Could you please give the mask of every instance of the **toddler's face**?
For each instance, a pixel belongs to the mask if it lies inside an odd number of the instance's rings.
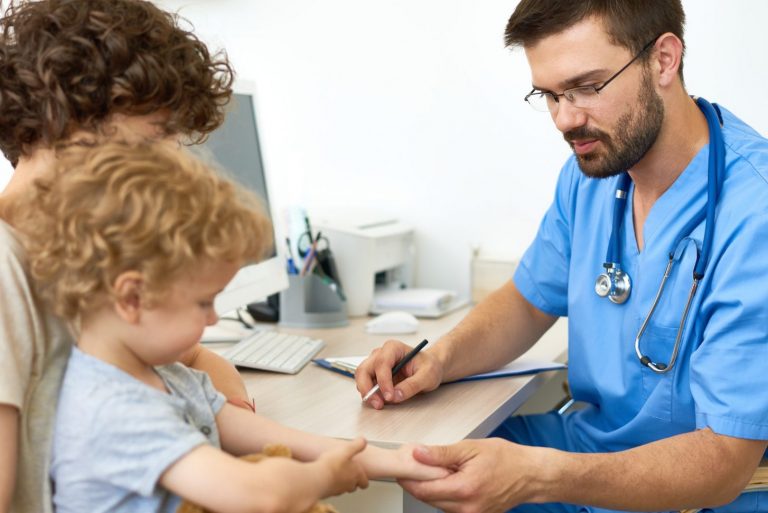
[[[147,335],[141,340],[134,341],[132,350],[146,363],[152,365],[162,365],[177,361],[181,355],[199,342],[205,327],[216,323],[218,318],[213,308],[214,298],[229,282],[240,267],[239,263],[221,262],[200,265],[172,284],[168,293],[159,300],[153,308],[142,311],[141,316],[142,333]]]

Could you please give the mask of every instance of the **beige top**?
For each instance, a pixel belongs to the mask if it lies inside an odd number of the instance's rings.
[[[64,323],[38,306],[25,271],[25,260],[23,250],[12,228],[0,219],[0,403],[16,406],[20,411],[19,452],[15,493],[11,506],[11,513],[46,513],[52,511],[50,480],[48,476],[55,409],[59,388],[73,339]]]

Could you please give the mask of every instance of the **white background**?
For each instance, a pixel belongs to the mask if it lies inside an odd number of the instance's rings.
[[[470,247],[478,245],[491,254],[521,255],[551,199],[556,176],[569,150],[547,115],[534,112],[521,100],[530,88],[530,76],[523,52],[503,49],[503,29],[517,2],[510,0],[158,0],[160,6],[183,14],[212,48],[225,48],[240,77],[255,82],[264,161],[274,187],[273,201],[280,210],[288,205],[366,207],[397,215],[417,228],[417,286],[451,288],[468,293]],[[719,102],[753,125],[760,133],[768,134],[768,59],[764,56],[768,43],[768,3],[764,0],[683,0],[687,15],[685,74],[689,92]],[[0,158],[0,188],[10,176],[10,166]]]

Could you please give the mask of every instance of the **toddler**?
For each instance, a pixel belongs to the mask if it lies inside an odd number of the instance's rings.
[[[366,487],[368,479],[385,476],[410,479],[431,479],[447,475],[447,470],[420,464],[411,457],[412,447],[389,450],[365,446],[364,440],[345,442],[297,431],[231,405],[213,388],[207,375],[176,363],[180,355],[198,342],[205,326],[217,322],[212,301],[244,263],[257,260],[267,252],[272,230],[258,200],[185,152],[169,144],[144,142],[136,144],[114,142],[93,147],[65,149],[51,174],[36,182],[33,195],[21,208],[19,227],[30,260],[30,272],[40,295],[58,315],[77,326],[77,345],[69,359],[56,416],[51,473],[54,484],[54,506],[59,512],[174,512],[182,497],[214,511],[302,512],[321,498]],[[258,464],[245,463],[234,456],[257,452],[270,442],[288,446],[299,461],[273,457]]]

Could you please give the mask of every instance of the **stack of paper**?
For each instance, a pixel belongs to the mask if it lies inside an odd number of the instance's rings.
[[[466,300],[459,300],[455,292],[438,289],[412,288],[397,289],[382,288],[376,290],[373,300],[372,312],[377,314],[392,311],[403,311],[411,313],[417,316],[428,317],[438,317],[446,313],[466,304]]]

